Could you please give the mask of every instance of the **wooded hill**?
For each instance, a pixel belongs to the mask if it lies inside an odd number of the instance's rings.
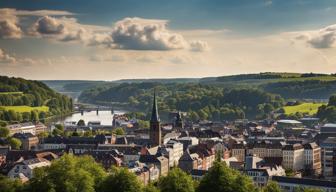
[[[10,78],[6,76],[0,76],[0,120],[7,121],[22,121],[37,120],[56,115],[64,114],[68,113],[72,111],[72,99],[53,90],[43,83],[38,81],[27,80],[20,78]]]

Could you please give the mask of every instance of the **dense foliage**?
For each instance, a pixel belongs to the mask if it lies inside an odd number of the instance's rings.
[[[173,168],[166,177],[163,177],[159,179],[158,185],[161,191],[162,192],[193,192],[195,191],[193,181],[191,177],[191,176],[184,172],[180,169],[176,168]]]
[[[105,103],[105,104],[113,102],[130,106],[147,113],[150,109],[152,101],[152,97],[154,90],[157,92],[160,111],[162,113],[167,113],[173,111],[182,111],[189,112],[189,117],[193,120],[232,120],[247,117],[262,117],[277,108],[281,107],[284,101],[280,96],[267,93],[257,89],[234,89],[228,90],[214,86],[197,84],[183,84],[173,83],[169,84],[153,83],[124,83],[117,86],[106,88],[100,87],[84,91],[78,99],[83,102]]]
[[[11,78],[4,76],[0,76],[0,120],[11,121],[35,121],[42,120],[48,116],[57,115],[61,114],[68,113],[72,110],[72,100],[66,96],[60,94],[54,91],[44,84],[44,83],[37,81],[26,80],[21,78]],[[27,106],[36,107],[36,109],[29,112],[20,110],[20,107],[24,107]],[[16,111],[11,109],[7,110],[6,106],[18,106]],[[39,110],[38,106],[44,106],[48,107],[48,111],[43,110]]]
[[[334,123],[336,123],[336,95],[332,95],[329,99],[329,101],[327,105],[323,105],[318,109],[317,116],[318,118],[319,116],[320,120],[329,122]]]
[[[265,72],[267,73],[251,74],[244,74],[218,77],[206,78],[201,79],[200,82],[203,84],[209,84],[227,88],[234,88],[241,87],[246,88],[257,87],[267,92],[278,94],[285,98],[304,99],[327,99],[330,95],[335,93],[336,83],[336,75],[334,74],[302,73],[304,74],[296,73],[279,73]]]
[[[276,183],[272,182],[264,188],[256,188],[251,179],[237,171],[230,169],[222,162],[216,162],[215,164],[200,181],[199,186],[197,181],[192,180],[191,176],[185,173],[178,168],[174,168],[169,172],[167,176],[162,177],[157,181],[152,182],[145,186],[140,181],[137,175],[125,168],[121,168],[113,167],[106,172],[100,164],[96,163],[92,157],[86,156],[76,156],[65,154],[59,159],[53,161],[50,167],[35,168],[33,178],[23,184],[18,180],[14,180],[0,175],[0,191],[3,192],[110,192],[108,191],[118,192],[192,192],[196,191],[201,192],[212,192],[216,191],[221,192],[257,192],[261,191],[268,192],[279,192],[280,188]],[[298,191],[307,192],[318,192],[318,190],[300,188]]]
[[[34,177],[30,180],[27,191],[34,192],[43,192],[47,191],[62,192],[71,192],[75,191],[92,192],[96,191],[96,190],[106,176],[106,172],[100,165],[95,162],[93,158],[88,156],[76,157],[72,155],[64,155],[59,159],[54,161],[50,167],[38,168],[34,170]]]
[[[273,93],[279,94],[285,98],[289,98],[310,99],[324,99],[328,97],[330,95],[335,93],[336,87],[336,81],[311,80],[307,80],[303,81],[296,81],[280,82],[270,83],[264,86],[264,90]]]
[[[242,175],[237,171],[233,170],[228,167],[223,163],[219,162],[215,162],[214,166],[210,169],[208,173],[204,176],[200,183],[197,191],[200,192],[214,192],[212,191],[221,192],[245,192],[249,191],[250,192],[257,191],[257,188],[254,187],[253,183],[247,176],[243,175]]]

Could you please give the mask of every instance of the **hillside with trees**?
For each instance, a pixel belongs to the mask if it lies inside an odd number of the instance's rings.
[[[303,73],[281,73],[265,72],[267,73],[251,74],[245,74],[237,75],[206,78],[201,79],[199,83],[210,85],[214,85],[226,88],[238,88],[236,87],[245,88],[258,88],[271,93],[278,94],[285,98],[300,99],[326,99],[332,94],[336,93],[336,74]]]
[[[258,89],[225,89],[220,87],[190,83],[183,83],[185,84],[175,83],[166,84],[158,83],[124,83],[119,85],[110,87],[98,87],[84,91],[79,97],[79,101],[87,103],[105,104],[110,105],[110,104],[119,105],[126,107],[130,107],[144,112],[148,112],[151,106],[154,89],[157,93],[160,112],[165,113],[173,111],[180,111],[189,112],[189,117],[193,120],[231,120],[248,117],[263,117],[272,111],[282,106],[284,102],[281,96],[264,92]]]
[[[43,83],[38,81],[27,80],[20,78],[11,78],[4,76],[0,76],[0,120],[10,122],[35,121],[42,120],[48,117],[56,115],[66,114],[72,111],[72,107],[73,105],[72,100],[68,97],[56,92]]]

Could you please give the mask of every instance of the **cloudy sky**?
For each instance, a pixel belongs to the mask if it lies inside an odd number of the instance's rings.
[[[277,72],[313,72],[336,73],[336,1],[332,0],[187,0],[48,0],[0,0],[0,75],[17,76],[32,79],[72,79],[111,80],[129,78],[159,78],[216,76],[234,74],[272,71]]]

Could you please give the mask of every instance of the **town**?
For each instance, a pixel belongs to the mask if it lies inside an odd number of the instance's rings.
[[[148,132],[139,126],[136,119],[129,119],[124,115],[114,115],[110,128],[115,131],[107,131],[106,126],[102,126],[99,121],[66,123],[53,125],[48,127],[39,122],[33,123],[23,123],[8,125],[1,130],[2,138],[9,136],[19,141],[19,146],[11,143],[1,146],[0,161],[1,172],[11,178],[26,182],[33,177],[34,169],[41,167],[50,166],[51,162],[65,154],[72,154],[76,156],[90,155],[107,170],[113,166],[118,167],[125,167],[131,172],[145,185],[153,182],[167,175],[172,168],[177,167],[189,174],[195,180],[201,180],[218,158],[229,167],[249,176],[257,187],[265,187],[271,181],[277,182],[283,191],[293,191],[297,188],[315,188],[325,191],[331,191],[336,190],[336,182],[332,180],[336,175],[335,169],[336,131],[336,124],[329,123],[321,124],[318,118],[308,117],[301,118],[300,121],[284,119],[276,120],[268,119],[256,121],[250,121],[246,119],[238,119],[228,122],[202,121],[196,122],[184,121],[184,112],[172,112],[170,116],[171,122],[161,122],[156,97],[154,92]],[[46,138],[43,133],[53,133]]]
[[[328,0],[87,0],[0,0],[0,192],[336,192],[336,1]]]

